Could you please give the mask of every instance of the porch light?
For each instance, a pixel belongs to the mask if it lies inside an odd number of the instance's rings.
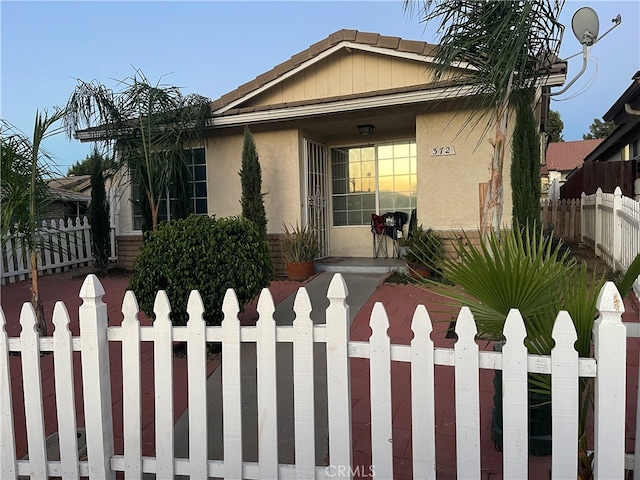
[[[362,125],[358,125],[357,128],[360,134],[363,135],[370,135],[372,134],[374,129],[374,125],[369,124],[366,124]]]

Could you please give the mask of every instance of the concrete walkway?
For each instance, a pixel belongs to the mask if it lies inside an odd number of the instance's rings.
[[[277,348],[278,394],[278,441],[279,463],[294,464],[293,377],[292,344],[279,344]],[[244,461],[258,461],[256,367],[255,344],[246,344],[242,344],[242,355],[243,435],[243,453]],[[316,373],[315,390],[316,420],[315,428],[316,442],[316,464],[321,465],[326,463],[328,451],[326,379],[326,354],[324,344],[315,344],[314,359]],[[209,459],[223,460],[223,441],[221,368],[217,368],[207,381],[208,417],[208,439]],[[347,302],[350,308],[350,321],[352,322],[362,306],[386,277],[383,273],[342,273],[348,289]],[[325,323],[325,311],[329,304],[327,297],[328,286],[335,273],[326,270],[315,277],[305,285],[312,304],[311,317],[314,323]],[[175,457],[188,457],[189,446],[188,435],[188,409],[175,425]],[[278,325],[292,325],[295,316],[293,305],[295,297],[294,293],[277,305],[274,317]]]

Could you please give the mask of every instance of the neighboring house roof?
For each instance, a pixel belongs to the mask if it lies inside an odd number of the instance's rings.
[[[640,129],[640,115],[638,114],[640,110],[640,71],[637,71],[632,78],[632,83],[605,114],[602,118],[606,121],[614,121],[617,127],[598,147],[585,158],[585,162],[601,161],[605,161],[615,156],[623,148],[632,141],[638,138]]]
[[[86,194],[81,193],[59,188],[55,188],[50,186],[49,191],[55,199],[64,201],[83,202],[89,203],[91,199],[91,196]]]
[[[67,177],[53,178],[47,182],[50,188],[78,192],[83,192],[88,189],[90,189],[91,183],[91,175],[72,175]]]
[[[585,140],[558,142],[553,142],[549,143],[546,153],[546,165],[543,165],[541,169],[542,174],[548,174],[549,171],[555,171],[568,172],[582,165],[586,156],[602,143],[604,139],[589,139]]]

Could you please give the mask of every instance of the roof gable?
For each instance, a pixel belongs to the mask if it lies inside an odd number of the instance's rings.
[[[436,46],[425,42],[404,40],[398,37],[385,36],[375,33],[359,32],[355,30],[340,30],[270,70],[214,101],[211,105],[212,112],[219,114],[233,108],[257,106],[315,99],[331,98],[353,94],[365,94],[372,91],[415,86],[430,82],[434,74],[426,69],[425,63],[433,61],[433,53]]]

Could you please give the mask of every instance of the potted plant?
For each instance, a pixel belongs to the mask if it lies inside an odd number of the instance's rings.
[[[286,262],[287,275],[290,280],[299,281],[305,280],[314,274],[315,270],[315,259],[319,253],[319,244],[317,234],[315,228],[309,224],[301,228],[297,222],[295,226],[283,224],[284,230],[284,235],[282,239],[282,248],[283,256]]]
[[[444,251],[441,240],[431,228],[425,229],[420,225],[414,231],[412,236],[404,241],[405,252],[404,256],[410,273],[414,278],[420,277],[424,278],[428,278],[434,273],[439,271],[440,265],[444,257]]]

